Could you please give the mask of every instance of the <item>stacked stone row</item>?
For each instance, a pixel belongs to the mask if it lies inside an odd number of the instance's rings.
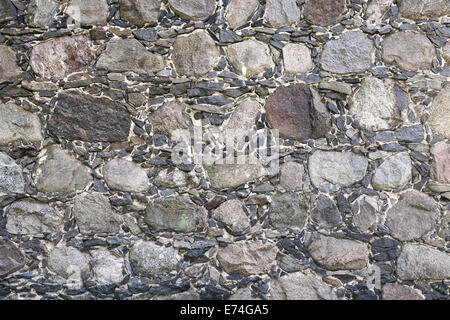
[[[449,240],[450,158],[450,86],[446,84],[450,75],[450,3],[445,0],[348,0],[205,0],[33,0],[28,3],[0,0],[0,299],[324,299],[448,299],[450,272]],[[179,164],[171,161],[174,129],[219,128],[245,136],[249,129],[277,129],[280,135],[279,171],[268,173],[266,164]],[[381,286],[371,286],[372,272],[379,276]]]

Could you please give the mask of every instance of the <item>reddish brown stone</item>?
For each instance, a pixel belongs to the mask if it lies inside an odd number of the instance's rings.
[[[106,39],[106,31],[102,29],[93,29],[89,31],[90,35],[90,38],[93,40],[101,40]]]
[[[72,37],[70,36],[52,39],[39,44],[34,47],[31,54],[30,63],[33,70],[43,78],[61,80],[71,73],[82,71],[94,60],[94,51],[91,47],[91,42],[86,35],[80,35]]]
[[[321,138],[327,133],[330,127],[330,115],[325,106],[320,100],[320,96],[316,91],[305,84],[294,84],[287,87],[280,87],[267,98],[266,107],[267,118],[273,128],[279,130],[280,137],[289,139],[302,140],[312,138]]]
[[[450,144],[446,143],[442,141],[433,146],[431,150],[433,160],[430,173],[431,178],[436,181],[444,183],[450,183]]]
[[[304,5],[304,11],[303,11],[305,18],[309,20],[312,24],[323,26],[328,26],[334,24],[345,10],[345,0],[308,0]]]

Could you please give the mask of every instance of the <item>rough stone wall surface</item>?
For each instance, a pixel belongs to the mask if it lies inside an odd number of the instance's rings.
[[[450,8],[448,0],[423,1],[389,0],[268,0],[264,1],[204,0],[86,0],[0,0],[0,299],[449,299],[450,271]],[[277,129],[280,133],[277,171],[266,171],[263,164],[175,163],[170,154],[176,144],[169,134],[178,129],[191,130],[194,126],[234,132],[242,138],[248,130]]]

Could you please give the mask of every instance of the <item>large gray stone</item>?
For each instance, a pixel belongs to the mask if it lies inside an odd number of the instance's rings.
[[[240,200],[234,199],[223,202],[218,208],[214,210],[212,217],[216,220],[224,224],[225,228],[233,235],[242,235],[247,231],[250,226],[250,218],[246,214],[243,208],[243,204]]]
[[[184,187],[193,188],[197,187],[200,183],[200,180],[195,173],[191,172],[187,173],[176,168],[172,170],[169,169],[160,171],[156,177],[155,176],[155,181],[159,184],[167,188],[180,188]]]
[[[303,44],[289,43],[283,47],[282,51],[283,55],[284,71],[289,74],[293,74],[306,73],[312,70],[314,66],[311,56],[311,51],[307,46]]]
[[[30,64],[34,72],[43,78],[48,79],[61,80],[72,73],[84,71],[93,61],[95,56],[92,43],[86,35],[79,35],[77,36],[70,36],[55,38],[40,43],[34,46],[30,58]]]
[[[368,263],[368,255],[369,253],[367,245],[353,240],[344,239],[340,239],[315,233],[316,234],[309,234],[306,236],[304,245],[316,263],[326,269],[331,270],[358,270],[367,267]]]
[[[26,199],[24,200],[16,201],[9,206],[7,210],[7,220],[6,229],[8,233],[18,235],[28,235],[38,237],[44,237],[46,233],[54,233],[58,232],[63,222],[64,217],[62,213],[51,207],[47,204],[35,201],[31,199]]]
[[[412,176],[412,163],[408,152],[402,152],[390,156],[378,167],[376,169],[372,179],[372,184],[375,190],[379,190],[390,189],[394,189],[402,187],[411,180]]]
[[[443,183],[450,184],[450,144],[443,141],[440,141],[431,148],[432,159],[433,157],[432,164],[430,170],[430,175],[431,179],[435,180],[435,181]]]
[[[385,300],[424,300],[425,298],[420,291],[409,286],[396,283],[385,283],[382,288],[382,299]]]
[[[135,39],[131,39],[113,38],[107,43],[106,48],[101,54],[96,64],[96,68],[105,69],[112,72],[123,72],[132,71],[139,74],[153,73],[164,69],[165,65],[164,60],[161,55],[152,53],[147,50],[145,46]]]
[[[92,262],[92,268],[97,285],[106,285],[117,284],[121,282],[124,277],[123,272],[123,259],[117,257],[111,253],[106,249],[100,249],[92,253],[93,258],[91,264]]]
[[[364,156],[356,154],[352,152],[317,151],[316,151],[309,159],[309,171],[312,184],[317,188],[324,184],[328,183],[333,185],[348,186],[361,180],[365,176],[368,165],[368,161]]]
[[[293,161],[289,161],[281,165],[280,170],[280,184],[285,190],[290,191],[294,191],[302,189],[303,185],[304,165]]]
[[[415,0],[398,0],[399,11],[404,18],[419,19],[424,19],[434,17],[438,17],[448,15],[450,14],[450,3],[446,0],[423,0],[419,1]]]
[[[0,238],[0,279],[18,270],[24,266],[26,262],[26,258],[21,251],[13,242]]]
[[[59,276],[66,279],[72,279],[81,282],[81,276],[89,271],[89,256],[86,254],[73,247],[65,246],[59,246],[50,252],[47,265],[48,269],[55,273]]]
[[[57,146],[51,146],[46,149],[44,154],[39,158],[34,173],[34,181],[37,189],[42,192],[73,192],[85,189],[92,181],[93,179],[89,168],[83,165],[66,151]]]
[[[326,228],[332,228],[338,226],[342,222],[342,218],[337,206],[333,200],[326,195],[320,194],[317,200],[314,208],[311,212],[311,216],[314,221],[318,223],[321,227]]]
[[[428,247],[424,245],[410,244],[404,244],[401,252],[397,260],[397,273],[400,279],[405,280],[441,280],[450,278],[450,254],[437,250],[438,249]]]
[[[79,229],[82,234],[96,234],[100,233],[111,234],[117,234],[120,230],[120,218],[112,209],[108,198],[100,193],[90,193],[78,195],[74,198],[74,203],[73,210],[76,223]]]
[[[107,0],[71,0],[70,3],[64,12],[73,20],[74,23],[85,25],[106,25],[109,12],[109,8]]]
[[[435,135],[439,135],[445,138],[450,139],[450,84],[446,84],[440,91],[434,99],[432,106],[430,110],[430,116],[428,122],[432,131]]]
[[[400,117],[401,109],[407,109],[409,100],[407,93],[402,90],[394,81],[387,79],[383,80],[373,77],[367,77],[363,80],[360,88],[353,97],[350,111],[364,129],[369,130],[385,130],[394,127]]]
[[[365,196],[359,200],[359,213],[353,217],[353,223],[360,231],[365,232],[369,230],[377,221],[379,212],[379,205],[375,199]]]
[[[295,0],[267,0],[266,5],[264,18],[269,22],[269,24],[276,28],[293,24],[300,18],[300,10]]]
[[[321,64],[323,69],[331,72],[341,74],[362,72],[369,68],[372,63],[374,46],[372,41],[363,32],[357,31],[347,31],[338,40],[331,40],[326,43],[321,57]]]
[[[170,138],[175,130],[190,130],[193,126],[192,121],[185,111],[185,106],[183,103],[176,101],[168,101],[161,106],[156,110],[149,114],[147,119],[152,125],[153,132],[165,135]]]
[[[147,276],[152,277],[163,276],[175,270],[180,259],[178,254],[173,248],[160,246],[152,242],[142,242],[132,247],[130,251],[129,258],[138,271]]]
[[[41,124],[38,116],[32,113],[26,111],[22,108],[14,104],[0,104],[0,145],[6,145],[12,142],[20,140],[35,142],[43,140],[43,136],[41,132]]]
[[[393,64],[404,70],[410,70],[414,71],[423,67],[430,68],[432,61],[435,56],[435,49],[433,45],[425,35],[408,31],[402,31],[393,34],[384,39],[382,46],[382,58],[387,63]]]
[[[108,187],[114,190],[122,191],[127,192],[143,192],[147,190],[149,186],[149,180],[146,171],[141,167],[135,163],[124,159],[117,158],[110,161],[104,166],[102,172],[105,180]]]
[[[28,5],[29,21],[29,25],[37,27],[49,27],[55,17],[55,16],[59,9],[59,4],[52,0],[32,0]]]
[[[225,17],[228,22],[229,26],[233,29],[245,24],[248,22],[248,19],[254,11],[258,8],[259,2],[258,0],[231,0],[227,8]]]
[[[186,18],[192,20],[205,20],[215,12],[216,6],[216,0],[169,0],[169,4],[173,11],[179,15],[183,18]]]
[[[22,169],[16,164],[14,160],[7,155],[0,152],[0,193],[24,193],[25,181],[22,173]]]
[[[126,20],[139,26],[158,21],[158,17],[160,13],[161,5],[161,0],[120,0],[120,13],[121,19]]]
[[[255,241],[234,243],[219,249],[217,256],[218,261],[227,273],[236,273],[244,275],[253,275],[264,274],[270,271],[271,267],[276,264],[276,257],[278,250],[276,246],[268,242],[266,243],[259,240]]]
[[[275,67],[270,52],[268,46],[262,43],[252,39],[248,39],[228,46],[226,49],[227,58],[233,67],[245,77],[250,77],[263,72],[267,69]]]
[[[220,57],[219,52],[214,41],[206,30],[197,30],[190,34],[177,37],[173,46],[172,59],[177,73],[181,76],[192,76],[199,77],[204,75],[211,71],[218,62]]]
[[[368,20],[381,20],[381,19],[391,6],[394,1],[392,0],[370,0],[367,7],[365,15]]]
[[[237,141],[244,142],[245,137],[252,134],[254,129],[256,119],[260,106],[259,102],[253,99],[249,99],[243,102],[242,102],[236,106],[227,123],[223,126],[224,134],[224,140],[229,137],[233,136]]]
[[[146,213],[144,220],[148,225],[157,231],[170,231],[186,233],[193,232],[198,228],[205,227],[207,214],[205,209],[195,204],[186,196],[175,196],[177,197],[158,198],[154,200],[147,206]]]
[[[272,197],[271,205],[269,211],[269,218],[271,225],[277,228],[297,228],[302,229],[305,225],[308,215],[310,204],[310,200],[308,196],[303,194],[298,194],[291,192],[287,192],[285,193],[277,194]]]
[[[438,216],[438,208],[436,203],[432,198],[425,194],[417,191],[409,191],[400,195],[398,202],[387,212],[387,216],[385,224],[390,230],[393,237],[402,241],[407,241],[422,237],[435,229]]]
[[[50,132],[54,135],[69,140],[80,140],[94,142],[106,142],[127,141],[130,131],[131,123],[130,114],[127,109],[122,103],[102,97],[95,97],[75,91],[67,91],[57,96],[56,105],[47,126]]]
[[[337,300],[337,294],[332,288],[309,271],[292,273],[291,273],[281,277],[271,282],[270,299],[273,300]]]
[[[227,163],[220,164],[216,163],[211,165],[205,163],[204,168],[206,169],[212,188],[220,190],[228,188],[232,188],[237,187],[251,181],[261,178],[266,172],[264,167],[260,164],[253,164],[249,163],[243,164],[225,164]]]
[[[22,72],[21,68],[17,64],[16,59],[16,54],[9,46],[1,44],[0,47],[0,62],[1,60],[0,69],[0,83],[9,82],[13,82],[20,79]]]

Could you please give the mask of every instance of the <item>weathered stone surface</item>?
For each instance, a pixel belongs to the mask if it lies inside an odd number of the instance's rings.
[[[334,91],[348,95],[350,95],[352,93],[352,89],[351,85],[347,84],[344,82],[332,81],[328,82],[322,81],[319,85],[319,89],[325,89]]]
[[[157,245],[152,242],[141,242],[132,248],[129,255],[131,261],[137,269],[138,271],[147,276],[152,277],[163,276],[175,270],[180,259],[180,257],[174,249],[170,247],[169,248]]]
[[[131,39],[113,38],[107,43],[106,48],[101,54],[96,64],[96,68],[105,69],[112,72],[123,72],[132,71],[139,74],[153,73],[161,70],[166,66],[161,55],[148,52],[145,46],[135,39]]]
[[[167,188],[175,188],[186,187],[195,188],[200,184],[200,180],[195,174],[191,172],[187,173],[176,168],[173,170],[161,170],[155,178],[155,181],[159,184]]]
[[[173,11],[183,18],[194,20],[205,20],[215,12],[216,6],[216,0],[169,0],[169,4]]]
[[[21,251],[13,242],[6,240],[0,239],[0,279],[18,270],[24,266],[26,262],[26,258]]]
[[[259,102],[253,99],[249,99],[237,105],[234,110],[227,123],[223,126],[224,134],[224,141],[226,141],[226,138],[233,136],[237,141],[244,142],[245,137],[252,134],[254,129],[253,129],[260,106]]]
[[[82,274],[89,271],[89,260],[88,255],[80,251],[73,247],[65,246],[60,246],[51,251],[49,255],[47,267],[53,272],[62,277],[67,279],[69,278],[75,280],[81,281]]]
[[[252,292],[250,288],[241,288],[237,290],[236,291],[236,292],[230,296],[229,300],[239,301],[246,300],[261,300],[261,298],[252,296]]]
[[[303,188],[303,181],[304,169],[303,165],[297,162],[289,161],[280,166],[280,184],[285,190],[290,191],[295,191]]]
[[[124,277],[122,273],[123,265],[123,260],[120,258],[118,258],[105,249],[101,249],[94,252],[92,262],[92,268],[95,278],[97,285],[107,285],[120,283]]]
[[[419,124],[411,126],[405,127],[400,128],[395,131],[395,135],[398,141],[402,143],[419,143],[423,141],[425,137],[423,126],[420,124]]]
[[[249,163],[241,164],[220,164],[216,163],[211,165],[204,165],[211,183],[211,187],[219,190],[229,188],[233,188],[254,180],[261,178],[266,172],[264,168],[261,164],[253,164]]]
[[[19,165],[16,164],[14,160],[7,155],[0,152],[0,194],[4,192],[9,193],[24,193],[24,187],[25,183],[24,178],[22,174],[22,170]]]
[[[40,43],[34,46],[30,58],[30,64],[34,72],[43,78],[48,79],[61,80],[70,74],[83,71],[94,61],[94,51],[92,47],[92,43],[86,35],[79,35],[77,36],[69,36],[51,39]]]
[[[353,217],[353,223],[360,231],[365,232],[369,230],[377,221],[378,214],[379,210],[379,206],[376,200],[369,197],[365,196],[359,200],[359,213]]]
[[[51,82],[44,82],[30,81],[24,80],[20,83],[22,87],[28,90],[35,91],[57,91],[58,87],[55,83]]]
[[[298,194],[291,192],[276,194],[272,198],[269,214],[270,224],[276,228],[297,228],[302,229],[304,226],[308,217],[309,205],[310,200],[308,196],[303,194]]]
[[[131,123],[130,115],[126,107],[121,103],[105,98],[99,98],[73,91],[68,91],[58,95],[54,111],[48,123],[48,128],[51,133],[59,137],[70,140],[79,140],[95,142],[109,142],[124,141],[128,139]]]
[[[338,226],[342,222],[342,218],[340,213],[335,203],[332,199],[325,195],[321,194],[318,198],[316,204],[314,208],[311,212],[311,216],[314,221],[324,228],[332,228]]]
[[[9,82],[13,82],[19,79],[22,73],[22,71],[17,64],[16,59],[16,54],[9,46],[1,44],[0,47],[0,62],[1,60],[0,69],[0,83]]]
[[[324,268],[330,270],[357,270],[365,268],[368,264],[368,251],[367,244],[361,243],[353,240],[343,239],[339,239],[322,235],[317,233],[315,234],[308,234],[305,239],[305,247],[311,255],[315,262]]]
[[[430,111],[430,116],[428,122],[434,134],[450,139],[450,84],[446,84],[440,91],[438,95],[434,99],[432,107]]]
[[[179,75],[200,77],[211,71],[218,62],[220,57],[219,52],[214,41],[206,30],[198,30],[186,36],[181,36],[177,37],[173,46],[172,59],[176,70]]]
[[[72,18],[74,22],[83,25],[106,25],[109,9],[109,7],[106,0],[71,0],[70,3],[65,12],[67,14]]]
[[[407,108],[409,101],[407,93],[402,90],[395,82],[389,79],[382,80],[374,77],[368,77],[363,80],[360,88],[354,96],[351,106],[350,111],[364,129],[376,131],[388,129],[394,127],[400,117],[401,108]]]
[[[366,14],[366,18],[370,20],[380,20],[388,10],[391,6],[394,1],[392,0],[370,0],[367,7]]]
[[[81,190],[85,188],[91,183],[93,179],[89,168],[83,165],[66,151],[57,146],[51,146],[46,149],[44,154],[38,159],[37,166],[34,173],[34,181],[37,189],[42,192],[73,192]]]
[[[250,39],[227,46],[226,50],[227,58],[234,68],[244,76],[249,77],[261,73],[267,69],[274,67],[274,63],[271,57],[268,46],[262,43],[252,39]]]
[[[270,300],[337,300],[336,292],[328,285],[324,282],[320,280],[309,271],[304,272],[298,272],[285,275],[271,282]]]
[[[58,232],[62,224],[64,215],[47,204],[35,201],[31,199],[26,199],[24,200],[16,201],[9,206],[7,210],[7,220],[6,229],[8,233],[18,235],[28,235],[38,237],[44,237],[46,233],[54,233]]]
[[[227,21],[229,25],[232,29],[236,28],[247,23],[249,18],[254,11],[258,8],[259,2],[258,0],[231,0],[227,8],[227,11],[225,16]]]
[[[307,0],[303,7],[303,13],[306,19],[307,19],[312,23],[316,25],[324,26],[328,26],[333,24],[337,22],[340,16],[344,13],[346,6],[346,0]]]
[[[387,63],[393,64],[404,70],[412,70],[414,71],[422,67],[430,68],[432,61],[435,56],[435,49],[433,45],[425,35],[407,31],[402,31],[393,34],[384,39],[382,46],[382,58]]]
[[[407,241],[422,237],[435,229],[436,224],[436,220],[438,216],[438,208],[436,203],[432,198],[425,194],[415,191],[409,191],[400,195],[398,202],[387,212],[387,216],[385,224],[390,230],[393,237],[402,241]]]
[[[432,164],[430,170],[430,176],[433,180],[444,183],[450,183],[450,144],[442,141],[434,145],[431,149],[432,159],[433,157]]]
[[[450,41],[447,41],[445,45],[443,46],[442,51],[442,55],[445,60],[449,66],[450,64]]]
[[[374,47],[373,43],[364,33],[357,31],[350,31],[343,34],[340,39],[328,41],[325,45],[321,58],[321,65],[324,70],[340,74],[359,72],[366,70],[372,64]]]
[[[102,172],[106,182],[109,188],[120,191],[129,192],[143,192],[147,190],[149,186],[149,180],[147,174],[145,170],[135,163],[124,159],[117,158],[110,161],[104,166]]]
[[[331,126],[329,113],[325,106],[321,101],[319,94],[312,88],[305,84],[293,84],[286,87],[278,87],[268,98],[265,107],[268,120],[274,129],[279,130],[280,137],[288,139],[302,140],[312,138],[321,138],[327,133]]]
[[[437,280],[450,278],[450,255],[446,253],[433,248],[428,247],[424,245],[410,244],[405,244],[397,261],[397,273],[400,279],[405,280],[419,280],[430,279]]]
[[[177,197],[158,198],[154,200],[147,206],[146,213],[144,220],[151,227],[157,231],[169,231],[182,232],[186,233],[195,231],[198,227],[203,228],[205,224],[207,213],[205,209],[195,204],[186,196],[175,196]]]
[[[59,9],[59,4],[52,0],[32,0],[28,5],[29,21],[29,25],[37,27],[49,27]]]
[[[303,264],[302,261],[296,258],[291,255],[280,252],[279,252],[277,256],[277,261],[280,268],[287,272],[294,272],[303,270],[307,268],[308,266],[307,264]]]
[[[283,56],[284,68],[285,72],[291,74],[306,73],[312,70],[314,66],[311,56],[310,49],[306,45],[302,44],[289,43],[282,48]]]
[[[309,159],[309,171],[312,184],[318,189],[323,184],[328,183],[333,185],[348,186],[361,180],[365,176],[368,165],[368,160],[363,156],[351,152],[316,151]]]
[[[186,130],[191,129],[193,125],[192,121],[185,111],[185,106],[183,103],[176,101],[168,101],[156,110],[149,114],[148,115],[148,120],[152,124],[153,132],[165,135],[170,138],[171,138],[174,131],[178,129],[181,130]]]
[[[396,283],[385,283],[382,288],[382,299],[385,300],[424,300],[424,297],[420,291],[409,286],[403,285]]]
[[[295,0],[267,0],[266,5],[264,18],[268,21],[271,26],[278,28],[284,26],[290,25],[296,22],[300,17],[300,10]]]
[[[232,199],[234,200],[229,200],[221,204],[218,208],[214,210],[212,217],[216,220],[224,224],[225,228],[233,235],[240,235],[246,232],[250,226],[250,220],[243,209],[243,205],[241,201],[236,199]]]
[[[139,26],[142,26],[148,23],[157,22],[159,14],[160,14],[161,2],[160,0],[120,0],[120,14],[121,18]]]
[[[420,1],[412,0],[398,0],[399,11],[404,18],[419,19],[424,19],[434,17],[438,17],[450,14],[450,3],[446,0],[424,0]]]
[[[79,229],[82,234],[101,233],[112,234],[120,232],[120,220],[118,215],[114,213],[107,197],[99,193],[80,194],[74,198],[74,204],[73,209],[75,220]]]
[[[267,273],[276,262],[276,257],[278,250],[276,246],[269,242],[265,243],[258,240],[257,241],[241,242],[230,244],[224,248],[220,248],[217,255],[217,258],[220,264],[227,273],[236,273],[244,275],[254,275]]]
[[[17,15],[17,10],[10,0],[0,0],[0,23],[1,23],[15,19]]]
[[[412,163],[408,152],[402,152],[393,155],[389,157],[376,169],[372,179],[372,184],[375,190],[379,190],[400,188],[410,181],[412,177]]]

